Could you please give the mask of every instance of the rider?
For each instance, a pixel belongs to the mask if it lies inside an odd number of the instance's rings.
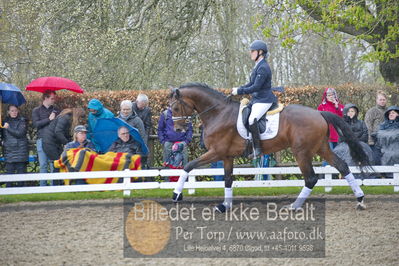
[[[260,134],[258,124],[258,122],[277,99],[275,95],[272,92],[271,85],[272,75],[270,67],[265,58],[268,51],[266,43],[261,40],[256,40],[250,44],[250,52],[251,60],[255,61],[255,66],[251,74],[249,83],[240,87],[231,89],[233,95],[251,94],[252,96],[251,102],[252,106],[252,110],[249,119],[249,128],[253,138],[254,156],[256,157],[262,154],[260,146]]]

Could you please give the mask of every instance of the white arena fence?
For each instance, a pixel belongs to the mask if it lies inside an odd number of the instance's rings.
[[[158,177],[179,176],[182,170],[162,169],[156,170],[135,170],[113,171],[78,172],[56,173],[41,173],[6,175],[0,175],[0,182],[36,181],[45,180],[83,179],[90,178],[123,178],[123,183],[99,184],[75,185],[45,186],[20,187],[0,188],[0,195],[30,194],[39,193],[75,192],[96,191],[109,191],[122,190],[125,196],[130,196],[130,190],[139,189],[174,189],[176,182],[131,182],[131,177]],[[223,168],[208,168],[206,169],[193,169],[189,174],[189,178],[185,185],[189,190],[189,194],[194,194],[196,188],[224,188],[224,181],[196,181],[196,176],[205,176],[224,175]],[[393,166],[374,166],[373,168],[380,173],[393,173],[393,178],[379,179],[357,179],[358,185],[371,186],[394,186],[394,192],[399,192],[399,165]],[[252,180],[250,181],[233,181],[233,187],[304,187],[304,180]],[[271,167],[269,168],[234,168],[233,175],[252,175],[267,174],[272,175],[297,174],[301,174],[299,167]],[[332,179],[332,174],[338,174],[338,171],[332,167],[328,166],[326,167],[314,167],[315,174],[324,174],[325,178],[318,180],[316,186],[325,187],[325,192],[330,192],[332,187],[341,186],[348,186],[346,179]],[[356,167],[350,167],[352,173],[360,173],[360,170]]]

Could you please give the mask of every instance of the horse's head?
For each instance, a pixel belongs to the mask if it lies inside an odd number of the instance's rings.
[[[173,89],[171,94],[170,101],[170,105],[172,112],[172,118],[174,122],[174,129],[177,131],[186,131],[190,122],[191,122],[191,117],[194,111],[194,106],[191,101],[192,100],[187,99],[181,94],[180,90],[176,88],[177,89]]]

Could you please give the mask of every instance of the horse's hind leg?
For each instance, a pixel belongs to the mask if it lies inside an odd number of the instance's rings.
[[[216,210],[222,213],[227,212],[225,211],[229,209],[232,207],[233,193],[232,186],[233,180],[232,176],[233,168],[233,158],[228,158],[224,159],[224,173],[225,173],[224,177],[225,183],[225,187],[224,202],[216,206],[215,207]]]
[[[324,158],[327,162],[338,170],[342,176],[344,176],[350,186],[356,197],[358,202],[356,208],[362,210],[364,210],[366,207],[364,203],[364,193],[357,182],[353,175],[350,171],[348,166],[346,162],[340,158],[333,152],[331,150],[328,146],[329,145],[325,145],[319,150],[318,154]]]

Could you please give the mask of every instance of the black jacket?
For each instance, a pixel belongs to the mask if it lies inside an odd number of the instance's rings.
[[[140,154],[141,152],[141,146],[136,141],[135,142],[131,136],[129,140],[130,141],[124,142],[119,138],[112,144],[108,151],[111,152],[119,152],[135,154]]]
[[[57,107],[51,106],[47,108],[43,105],[40,106],[35,108],[34,108],[32,112],[32,121],[33,127],[37,129],[37,138],[39,139],[43,137],[42,135],[45,128],[49,125],[51,121],[49,118],[50,115],[53,111],[58,115],[60,111]]]
[[[399,116],[394,120],[393,121],[389,120],[389,112],[393,110],[395,110],[398,114],[399,112],[399,107],[397,106],[391,106],[385,111],[384,116],[384,121],[380,126],[380,130],[397,129],[399,129]]]
[[[344,115],[344,119],[350,127],[353,132],[358,139],[359,140],[363,142],[367,143],[368,139],[368,130],[366,125],[364,121],[358,119],[358,114],[359,112],[357,106],[353,104],[347,104],[344,109],[343,111]],[[355,117],[354,115],[353,119],[346,115],[348,111],[350,108],[354,108],[356,111]]]
[[[136,102],[134,102],[132,108],[135,113],[139,116],[144,124],[145,131],[147,135],[147,139],[149,135],[152,134],[152,112],[150,107],[146,107],[142,110],[140,110],[137,106]]]
[[[47,156],[52,160],[58,160],[63,150],[63,145],[64,145],[71,141],[70,128],[71,130],[72,113],[68,113],[60,117],[59,116],[51,122],[49,126],[44,129],[42,141],[43,141],[43,149]]]
[[[10,125],[8,129],[2,128],[3,140],[3,150],[5,161],[9,163],[20,162],[27,162],[29,154],[27,134],[27,122],[24,117],[19,116],[12,118],[8,116],[4,122],[6,122]]]

